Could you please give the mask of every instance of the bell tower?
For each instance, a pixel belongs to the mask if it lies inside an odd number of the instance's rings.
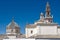
[[[51,17],[50,6],[48,1],[46,5],[46,10],[45,19],[47,23],[52,23],[53,19],[52,15]]]

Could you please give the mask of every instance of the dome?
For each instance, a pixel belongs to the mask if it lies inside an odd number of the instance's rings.
[[[15,23],[13,19],[12,22],[7,25],[7,29],[15,28],[18,27],[19,28],[18,24],[16,22]]]

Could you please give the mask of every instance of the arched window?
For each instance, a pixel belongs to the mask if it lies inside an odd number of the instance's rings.
[[[33,33],[32,29],[31,31],[31,35]]]

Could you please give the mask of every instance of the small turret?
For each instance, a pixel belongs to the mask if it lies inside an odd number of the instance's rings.
[[[41,11],[40,17],[40,21],[43,22],[44,20],[44,15]]]
[[[45,19],[47,23],[52,23],[53,19],[53,18],[50,13],[52,13],[50,11],[50,7],[49,2],[47,2],[46,9]]]

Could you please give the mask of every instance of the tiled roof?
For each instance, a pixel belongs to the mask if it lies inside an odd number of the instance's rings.
[[[7,29],[15,28],[16,26],[16,28],[20,26],[13,20],[12,21],[12,22],[7,25]]]
[[[36,28],[38,26],[36,25],[45,26],[57,26],[57,23],[47,23],[49,24],[45,23],[39,23],[31,25],[30,24],[25,27],[28,28]]]
[[[36,25],[34,24],[32,25],[27,25],[26,28],[36,28]]]

